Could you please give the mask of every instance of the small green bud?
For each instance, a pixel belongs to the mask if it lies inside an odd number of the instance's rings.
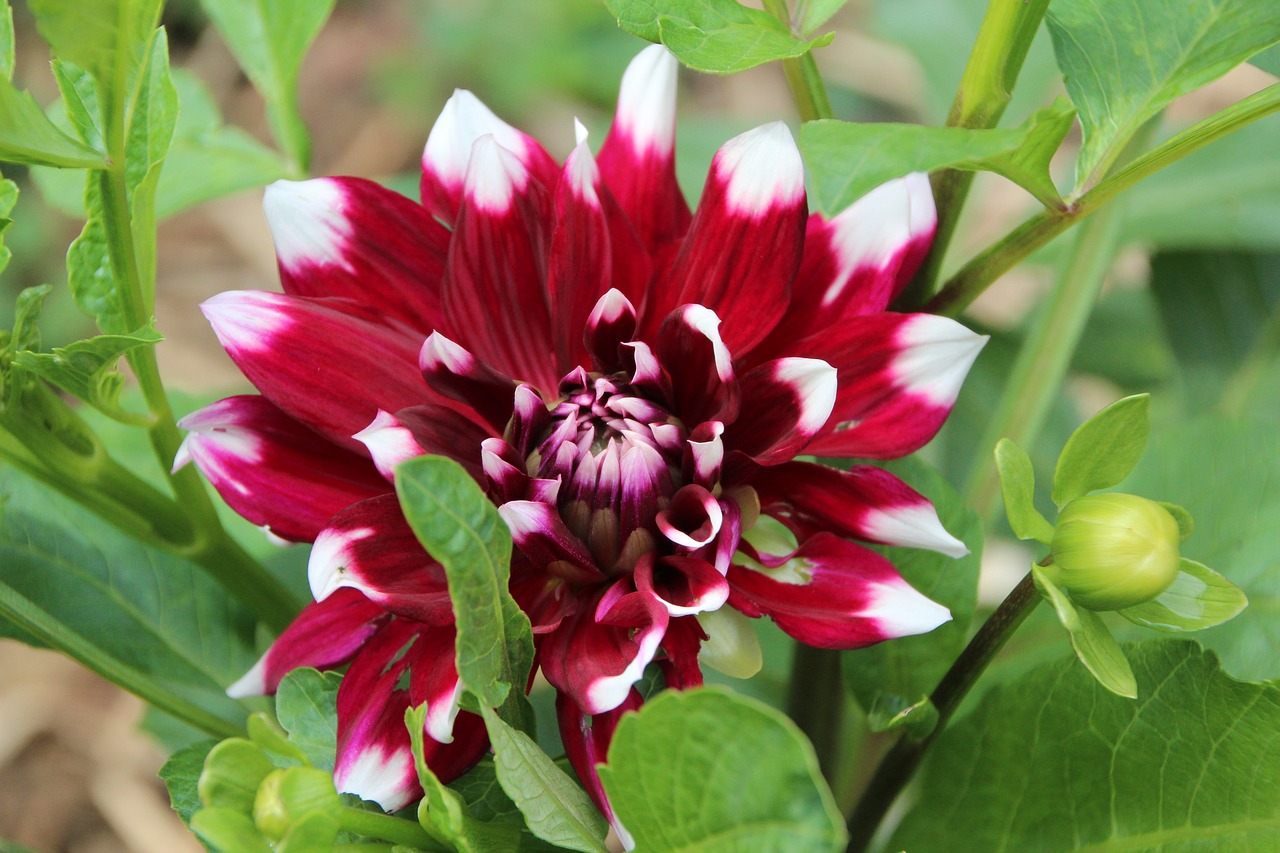
[[[1069,594],[1074,603],[1091,610],[1116,610],[1131,607],[1149,601],[1167,590],[1179,573],[1179,524],[1166,509],[1154,501],[1128,494],[1109,493],[1081,497],[1069,502],[1060,515],[1051,543],[1052,563],[1045,572]]]
[[[272,841],[280,841],[298,821],[310,815],[336,812],[342,807],[330,774],[314,768],[293,767],[273,770],[259,786],[253,808],[253,819],[259,830]]]

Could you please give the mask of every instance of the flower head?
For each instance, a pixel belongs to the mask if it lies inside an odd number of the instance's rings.
[[[431,133],[423,157],[421,205],[359,178],[333,178],[272,185],[265,201],[285,293],[226,293],[203,306],[225,349],[262,395],[226,399],[189,417],[180,461],[193,460],[239,513],[286,539],[315,542],[308,570],[315,599],[232,693],[270,692],[293,666],[350,666],[339,693],[338,786],[395,809],[419,795],[402,721],[405,706],[428,701],[428,759],[445,779],[466,768],[484,749],[483,727],[459,708],[452,613],[443,569],[417,543],[401,514],[391,484],[397,462],[421,453],[457,459],[492,498],[515,539],[511,591],[532,622],[542,672],[555,688],[566,751],[602,808],[608,808],[594,771],[620,714],[641,702],[634,685],[652,664],[675,689],[701,683],[700,648],[742,663],[740,618],[769,616],[794,638],[821,647],[852,648],[937,627],[950,613],[909,587],[886,558],[852,540],[927,548],[958,557],[965,547],[943,529],[930,502],[884,470],[863,464],[842,471],[795,459],[798,454],[892,459],[928,442],[941,425],[983,340],[947,318],[885,312],[926,252],[936,224],[927,179],[917,174],[884,185],[835,218],[808,215],[800,154],[784,124],[765,125],[727,142],[715,156],[697,211],[691,214],[674,178],[675,60],[661,47],[650,47],[625,72],[614,126],[595,158],[583,133],[562,167],[534,140],[500,121],[469,92],[454,93]]]

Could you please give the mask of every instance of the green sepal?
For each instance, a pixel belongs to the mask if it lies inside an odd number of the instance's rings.
[[[272,847],[263,837],[247,812],[228,807],[214,807],[201,810],[192,817],[190,825],[199,838],[217,850],[239,853],[272,853]]]
[[[1178,526],[1180,542],[1185,542],[1194,531],[1194,520],[1190,512],[1180,505],[1162,501],[1157,501],[1174,519]]]
[[[1146,446],[1149,432],[1149,394],[1140,394],[1121,399],[1105,408],[1083,423],[1069,438],[1060,455],[1055,469],[1053,485],[1053,500],[1059,508],[1074,499],[1090,492],[1111,487],[1123,481],[1137,464]]]
[[[939,711],[927,695],[913,702],[901,696],[889,694],[879,694],[868,712],[868,726],[873,733],[887,732],[903,729],[911,739],[920,740],[930,735],[936,727],[939,720]]]
[[[1053,527],[1034,506],[1034,470],[1029,456],[1023,449],[1009,439],[1001,439],[995,447],[995,459],[1002,490],[1006,514],[1011,528],[1018,538],[1024,540],[1035,540],[1047,545],[1052,544]]]
[[[1179,565],[1179,573],[1171,586],[1153,600],[1117,611],[1123,617],[1142,626],[1168,632],[1181,632],[1201,630],[1231,620],[1249,604],[1245,593],[1217,572],[1199,563],[1183,558]]]
[[[1075,654],[1099,683],[1114,694],[1131,699],[1137,697],[1136,679],[1121,649],[1099,616],[1091,611],[1075,607],[1067,594],[1053,583],[1039,567],[1032,565],[1032,574],[1036,585],[1042,595],[1052,604],[1060,622],[1067,629]]]
[[[198,790],[201,802],[208,809],[232,809],[247,816],[252,813],[259,788],[266,777],[276,769],[269,759],[258,746],[244,738],[231,738],[220,743],[209,752],[198,783]]]

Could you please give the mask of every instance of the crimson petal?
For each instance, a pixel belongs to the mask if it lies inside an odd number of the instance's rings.
[[[817,359],[788,357],[767,362],[747,372],[742,378],[740,384],[744,407],[752,416],[739,419],[727,429],[724,439],[726,446],[745,453],[762,465],[771,465],[790,460],[807,445],[828,421],[837,399],[837,371],[825,362]]]
[[[713,311],[703,306],[690,304],[682,306],[671,313],[658,332],[655,349],[659,362],[667,368],[677,413],[690,428],[695,427],[705,421],[716,420],[728,423],[738,416],[740,401],[740,389],[733,370],[731,354],[719,335],[720,320]],[[642,351],[638,346],[632,349],[637,357],[637,372]]]
[[[380,411],[372,423],[354,437],[365,445],[379,471],[386,480],[392,480],[394,467],[407,459],[424,454],[444,455],[460,463],[472,477],[481,483],[483,473],[479,450],[482,443],[492,436],[492,432],[455,409],[439,405],[425,404],[402,409],[394,414]]]

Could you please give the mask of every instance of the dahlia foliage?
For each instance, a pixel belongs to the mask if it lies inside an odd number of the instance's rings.
[[[595,772],[619,716],[643,702],[635,684],[655,665],[669,689],[699,685],[702,663],[746,676],[759,656],[748,620],[766,616],[802,643],[841,650],[932,630],[951,615],[912,588],[868,542],[966,554],[925,498],[879,467],[862,464],[839,470],[797,456],[896,458],[922,447],[940,427],[984,338],[941,316],[887,312],[930,245],[936,221],[928,181],[919,173],[885,184],[833,219],[808,214],[800,154],[783,123],[765,125],[728,141],[714,157],[696,212],[690,213],[674,175],[676,63],[662,46],[641,51],[624,75],[614,125],[595,157],[582,127],[563,167],[535,140],[504,123],[468,92],[458,91],[445,105],[422,155],[421,204],[360,178],[275,183],[265,198],[284,293],[230,292],[203,306],[223,346],[261,395],[229,397],[190,416],[178,465],[193,461],[235,510],[284,540],[314,543],[308,574],[315,598],[230,694],[270,694],[295,666],[348,667],[338,695],[337,787],[395,810],[421,796],[403,721],[406,707],[426,702],[427,759],[444,781],[468,769],[488,748],[483,723],[460,708],[453,615],[444,570],[420,545],[402,515],[393,487],[397,463],[419,454],[441,454],[460,463],[495,502],[515,541],[510,591],[532,622],[540,672],[558,693],[559,724],[569,758],[602,809],[609,810]]]

